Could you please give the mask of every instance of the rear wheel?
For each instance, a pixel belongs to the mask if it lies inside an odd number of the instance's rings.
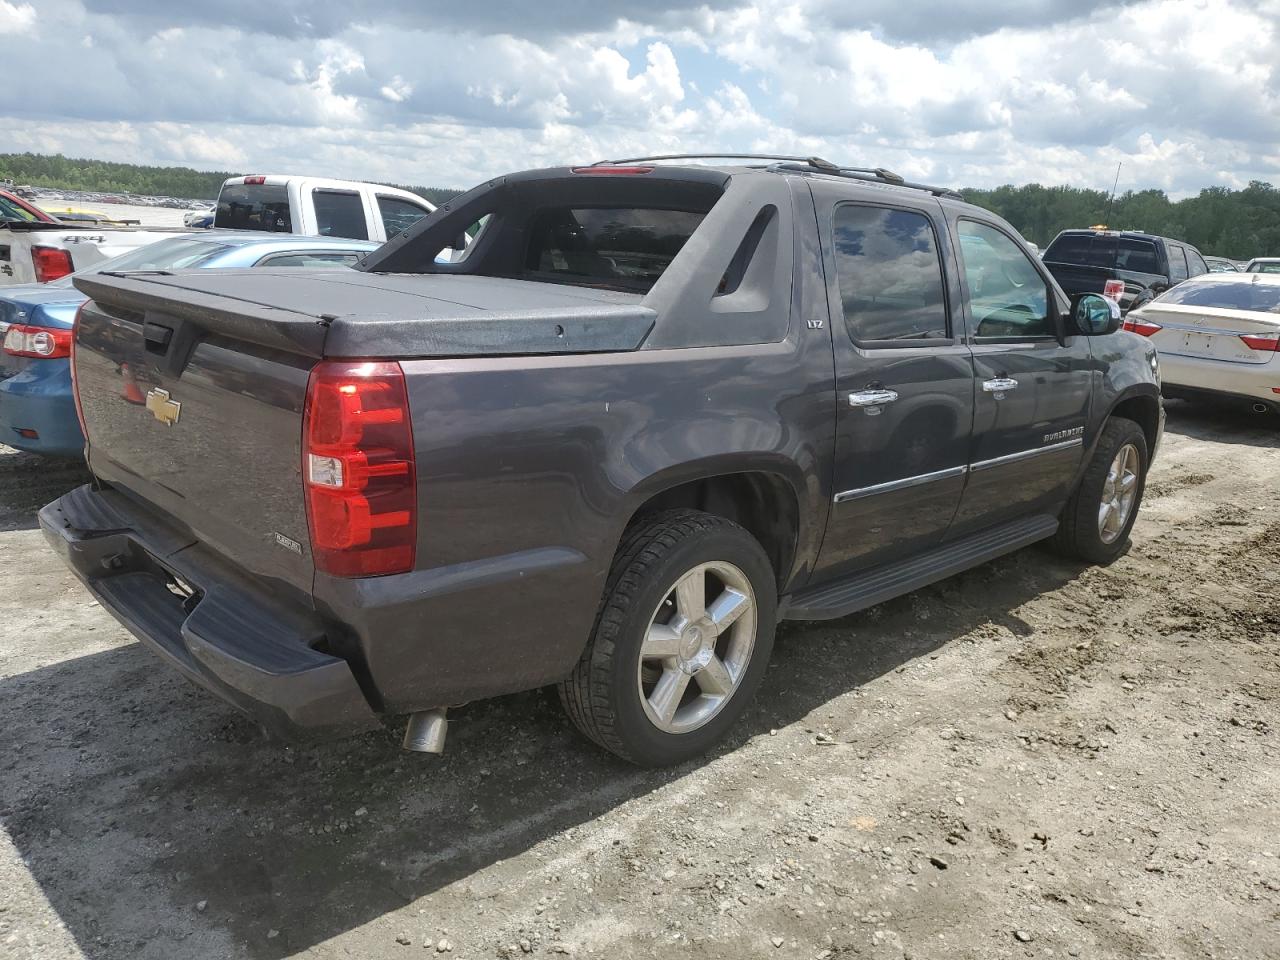
[[[593,635],[573,674],[559,685],[561,701],[575,725],[600,746],[645,767],[675,764],[704,752],[720,740],[745,709],[762,678],[772,648],[776,611],[775,574],[760,544],[740,526],[724,518],[689,510],[662,513],[635,525],[625,537],[612,568]]]
[[[1068,555],[1099,564],[1109,564],[1123,553],[1138,512],[1144,490],[1148,461],[1145,433],[1134,421],[1113,417],[1104,427],[1093,457],[1076,490],[1063,510],[1059,529],[1053,541],[1055,548]]]

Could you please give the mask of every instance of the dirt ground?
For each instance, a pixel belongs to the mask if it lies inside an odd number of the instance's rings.
[[[546,691],[475,705],[456,715],[444,758],[402,753],[395,730],[337,744],[292,747],[264,742],[249,723],[157,662],[100,609],[45,547],[34,520],[35,507],[84,480],[80,470],[0,450],[0,958],[398,958],[428,953],[467,958],[560,954],[606,957],[1131,958],[1278,958],[1280,945],[1280,426],[1248,414],[1171,405],[1168,430],[1129,553],[1108,569],[1083,568],[1035,547],[838,623],[784,626],[766,683],[735,740],[714,757],[667,772],[636,771],[599,753],[573,732]]]

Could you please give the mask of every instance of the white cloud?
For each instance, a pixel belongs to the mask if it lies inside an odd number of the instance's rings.
[[[905,0],[874,0],[856,5],[825,0],[661,0],[646,11],[605,0],[548,2],[533,20],[519,1],[454,6],[445,16],[423,16],[415,5],[394,0],[322,8],[287,0],[230,16],[224,1],[159,6],[139,0],[42,0],[39,18],[31,5],[0,0],[0,33],[27,33],[6,55],[8,76],[41,75],[42,83],[0,85],[0,112],[10,147],[150,162],[283,170],[463,187],[505,170],[647,152],[772,151],[821,155],[852,164],[886,166],[911,176],[965,186],[1028,181],[1100,186],[1123,161],[1122,187],[1160,186],[1177,192],[1280,175],[1280,0],[987,0],[956,9]],[[56,52],[75,45],[78,54],[53,73],[42,68]]]
[[[10,37],[34,32],[37,18],[35,8],[29,3],[13,3],[8,0],[0,0],[0,36]]]

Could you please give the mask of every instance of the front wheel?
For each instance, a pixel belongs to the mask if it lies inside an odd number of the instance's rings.
[[[1112,418],[1104,427],[1092,459],[1079,484],[1063,511],[1059,528],[1053,542],[1059,552],[1098,564],[1109,564],[1123,553],[1142,500],[1148,464],[1148,452],[1145,435],[1137,423],[1123,418]]]
[[[672,765],[703,753],[719,741],[744,711],[761,680],[771,652],[776,618],[775,572],[759,543],[739,525],[719,516],[679,509],[638,522],[626,535],[611,569],[602,606],[590,641],[573,673],[559,685],[560,700],[576,726],[596,743],[627,760],[646,766]]]

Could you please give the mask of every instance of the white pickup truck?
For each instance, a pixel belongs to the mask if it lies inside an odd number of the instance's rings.
[[[411,192],[371,183],[279,175],[230,177],[222,186],[215,211],[214,227],[384,241],[435,210],[434,205]],[[189,232],[190,228],[141,228],[50,222],[0,220],[0,256],[8,270],[0,270],[0,286],[49,281],[176,233]]]

